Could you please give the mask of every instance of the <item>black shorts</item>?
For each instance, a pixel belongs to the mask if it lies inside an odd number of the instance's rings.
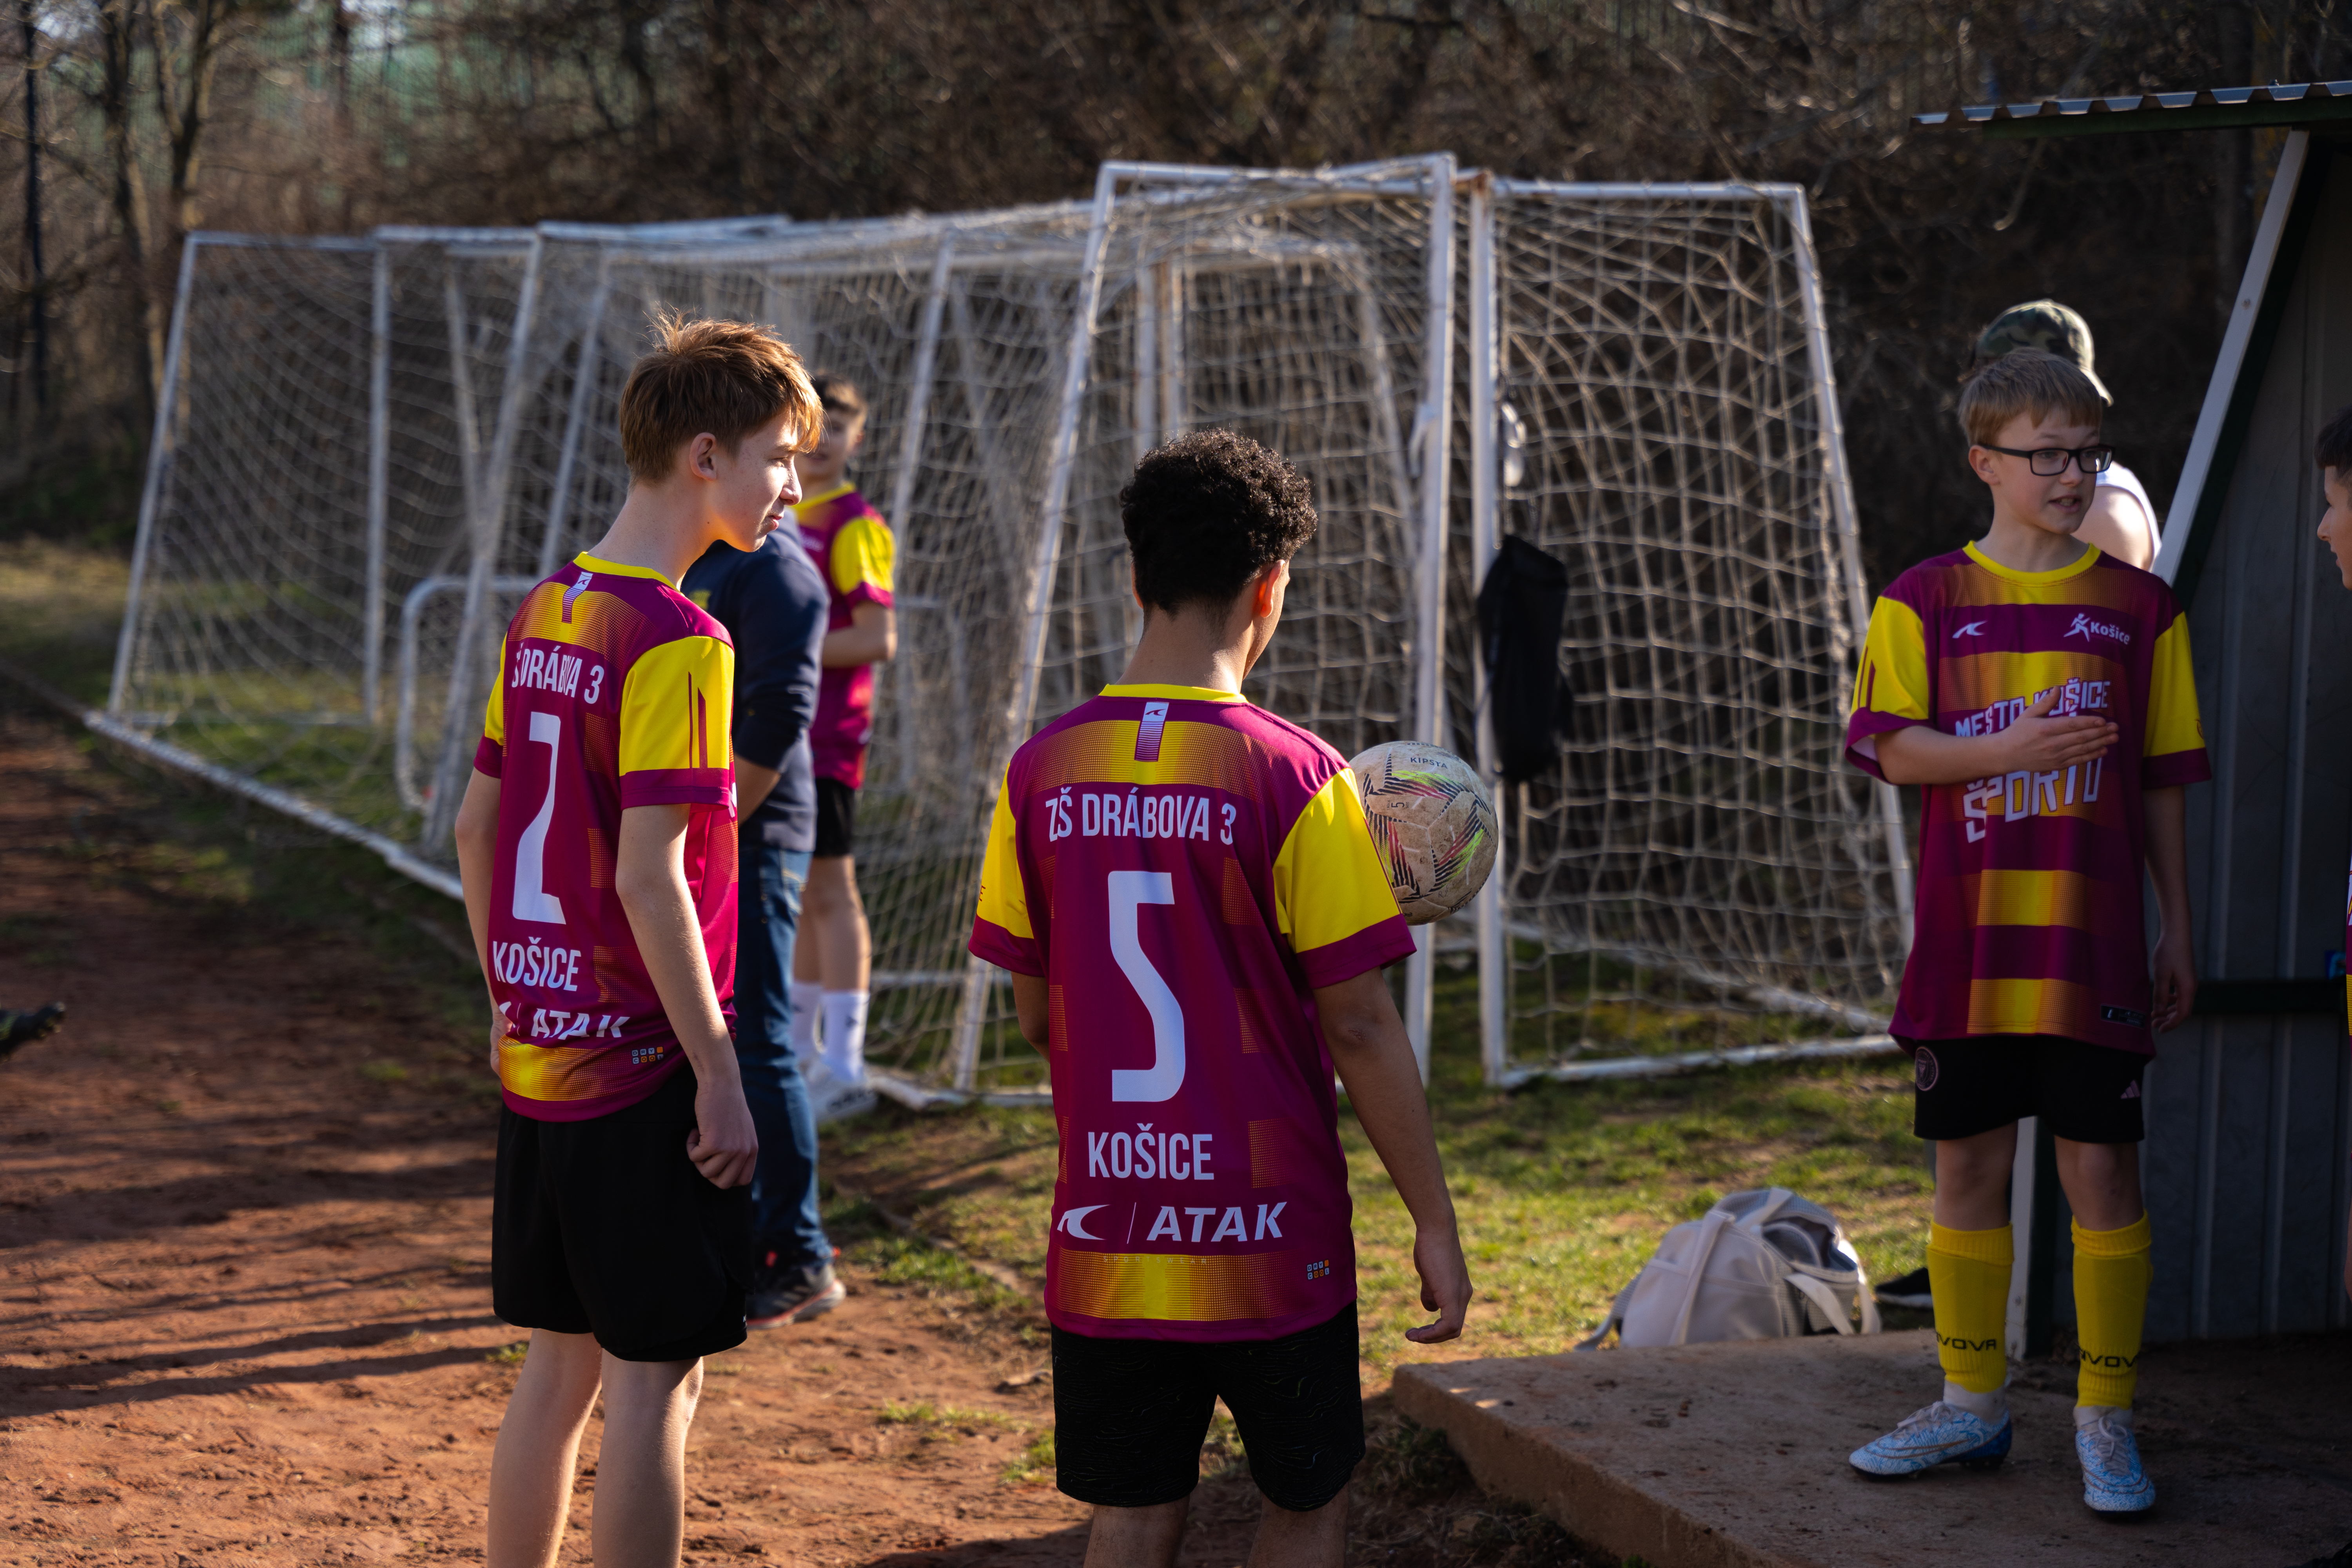
[[[605,1116],[577,1121],[541,1121],[501,1108],[494,1195],[492,1279],[495,1314],[514,1326],[594,1335],[603,1349],[622,1361],[688,1362],[742,1343],[751,1256],[749,1185],[721,1191],[698,1173],[685,1150],[694,1126],[697,1079],[684,1068],[645,1101]]]
[[[851,856],[857,790],[836,780],[821,776],[814,780],[816,802],[814,858],[836,858]]]
[[[1234,1415],[1256,1486],[1276,1506],[1299,1513],[1319,1509],[1341,1492],[1365,1452],[1356,1306],[1351,1301],[1338,1316],[1307,1330],[1271,1341],[1202,1342],[1097,1338],[1052,1330],[1058,1485],[1061,1492],[1098,1507],[1152,1507],[1189,1496],[1197,1484],[1202,1444],[1220,1396]]]
[[[2080,1142],[2118,1144],[2141,1142],[2145,1137],[2141,1079],[2150,1057],[2058,1037],[2017,1035],[1908,1042],[1915,1053],[1915,1132],[1925,1140],[1968,1138],[2029,1117],[2039,1117],[2055,1136]]]

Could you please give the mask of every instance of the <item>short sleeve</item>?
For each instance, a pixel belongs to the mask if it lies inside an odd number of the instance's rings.
[[[1009,773],[997,795],[984,854],[980,895],[969,950],[973,955],[1013,972],[1042,977],[1045,973],[1027,907],[1026,890],[1020,870],[1013,793]]]
[[[893,603],[894,538],[885,521],[871,513],[851,520],[835,535],[830,549],[830,574],[834,589],[848,604],[869,602],[887,606]]]
[[[2151,662],[2149,696],[2143,747],[2142,788],[2164,788],[2208,780],[2213,775],[2204,740],[2191,664],[2186,615],[2176,611],[2172,623],[2157,639]]]
[[[505,743],[503,700],[507,682],[502,679],[506,667],[507,643],[502,637],[499,662],[495,669],[485,710],[483,733],[478,742],[474,764],[475,771],[493,778],[501,778]]]
[[[1882,595],[1874,607],[1858,670],[1847,731],[1846,757],[1854,765],[1883,779],[1875,745],[1878,736],[1899,729],[1933,723],[1924,626],[1916,608],[1900,600]]]
[[[729,746],[734,651],[723,638],[691,635],[656,647],[638,657],[629,668],[622,692],[618,746],[622,807],[677,804],[722,808],[732,805],[732,772]]]
[[[1275,861],[1273,885],[1278,926],[1297,956],[1311,987],[1335,984],[1409,955],[1415,946],[1373,846],[1354,773],[1342,765],[1307,805],[1288,832]]]

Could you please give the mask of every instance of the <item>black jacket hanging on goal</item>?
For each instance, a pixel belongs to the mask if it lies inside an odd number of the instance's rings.
[[[1476,598],[1494,731],[1504,781],[1525,783],[1552,766],[1559,754],[1559,738],[1567,728],[1571,695],[1559,669],[1559,654],[1568,594],[1568,570],[1563,563],[1518,536],[1507,536]]]

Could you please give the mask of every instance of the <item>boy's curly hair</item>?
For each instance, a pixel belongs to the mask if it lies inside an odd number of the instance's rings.
[[[2042,350],[2020,348],[1983,363],[1972,373],[1962,388],[1958,407],[1959,421],[1973,446],[1995,443],[2002,427],[2021,414],[2038,421],[2055,411],[2070,423],[2095,427],[2102,424],[2105,407],[2095,385],[2076,364]]]
[[[1195,602],[1223,609],[1266,566],[1291,558],[1318,528],[1308,483],[1282,457],[1243,435],[1213,427],[1178,437],[1144,456],[1118,499],[1138,595],[1146,605],[1171,613]]]
[[[2348,405],[2335,414],[2319,433],[2315,444],[2315,460],[2320,468],[2336,469],[2339,476],[2352,477],[2352,405]]]
[[[774,332],[752,323],[719,320],[690,320],[666,311],[652,322],[656,346],[632,367],[620,399],[619,421],[624,457],[635,479],[656,483],[670,476],[680,446],[707,432],[732,450],[749,435],[782,415],[790,414],[799,444],[805,450],[821,435],[823,416],[815,390],[798,353]]]

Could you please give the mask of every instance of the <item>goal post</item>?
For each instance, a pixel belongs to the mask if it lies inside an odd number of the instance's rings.
[[[1496,180],[1474,184],[1470,208],[1472,458],[1461,596],[1474,594],[1508,532],[1567,561],[1570,595],[1560,657],[1570,716],[1557,765],[1500,791],[1506,847],[1476,908],[1482,1059],[1488,1082],[1627,1075],[1708,1062],[1878,1051],[1909,936],[1910,876],[1897,795],[1843,762],[1843,722],[1867,606],[1819,279],[1801,190],[1792,186],[1561,184]],[[1495,777],[1496,752],[1482,669],[1470,660],[1481,771]]]
[[[1276,449],[1313,480],[1321,526],[1293,564],[1284,633],[1245,684],[1246,695],[1352,753],[1382,740],[1438,737],[1445,721],[1442,662],[1455,299],[1452,156],[1438,155],[1310,172],[1113,163],[1099,171],[1024,604],[1020,673],[994,773],[1039,721],[1065,711],[1118,677],[1140,634],[1116,498],[1140,454],[1191,427],[1230,426]],[[1432,996],[1429,943],[1409,962],[1406,1021],[1426,1077]],[[982,1075],[975,1016],[959,1030],[956,1081],[968,1087]]]
[[[1505,533],[1568,559],[1574,587],[1560,665],[1576,697],[1559,765],[1503,792],[1498,869],[1468,918],[1424,929],[1405,976],[1407,1026],[1426,1071],[1439,960],[1475,959],[1483,1069],[1494,1084],[1873,1046],[1908,940],[1908,868],[1894,793],[1843,766],[1840,721],[1866,611],[1821,293],[1801,194],[1788,186],[1571,186],[1462,176],[1445,154],[1312,172],[1106,164],[1090,202],[849,222],[396,230],[330,240],[198,233],[185,246],[106,731],[372,849],[418,879],[454,891],[448,830],[500,631],[520,593],[600,532],[628,489],[614,435],[621,386],[659,310],[762,321],[867,394],[869,446],[856,472],[898,535],[900,647],[878,685],[857,856],[877,955],[870,1056],[906,1094],[1036,1095],[1044,1064],[1019,1040],[1003,977],[963,951],[990,809],[1013,748],[1119,674],[1140,632],[1116,498],[1141,454],[1183,430],[1226,426],[1284,453],[1312,482],[1322,526],[1295,561],[1284,633],[1248,679],[1247,695],[1351,754],[1383,740],[1428,739],[1496,763],[1471,603]]]

